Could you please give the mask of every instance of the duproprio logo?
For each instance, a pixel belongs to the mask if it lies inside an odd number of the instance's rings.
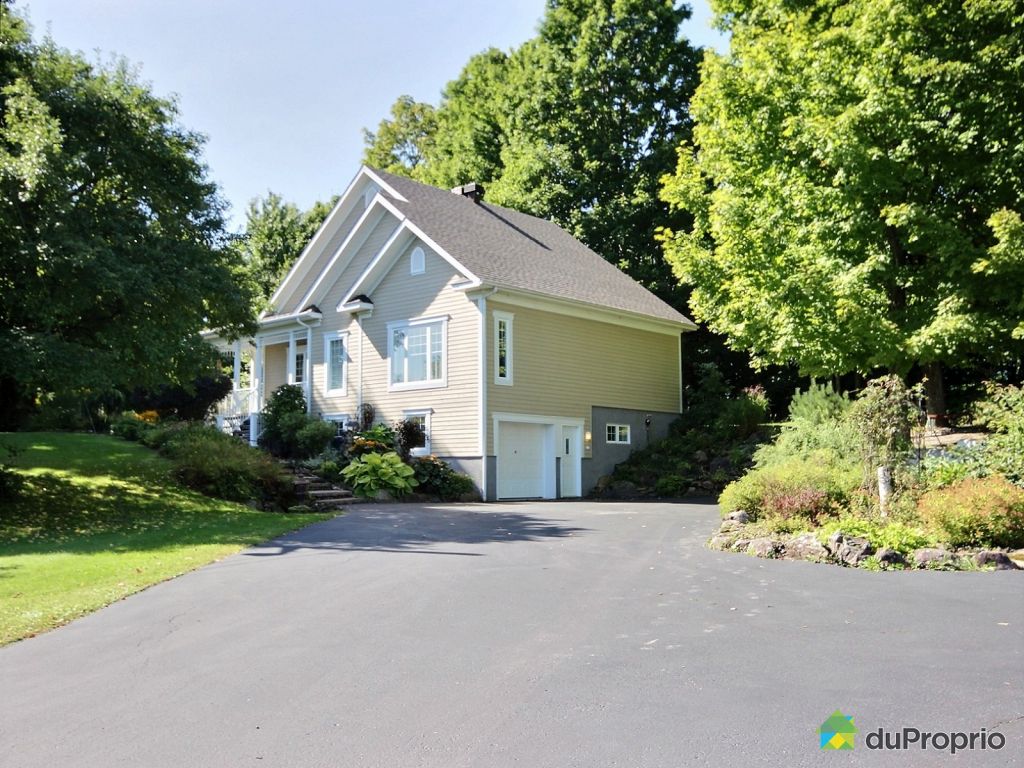
[[[820,746],[821,750],[852,750],[854,746],[854,736],[858,731],[853,722],[852,716],[846,716],[840,710],[836,710],[819,728]]]
[[[878,728],[867,732],[863,745],[870,750],[936,750],[954,754],[966,750],[1001,750],[1005,745],[1005,738],[1002,733],[984,728],[973,732],[959,732],[927,731],[912,727],[893,729]],[[854,750],[854,736],[859,732],[852,718],[837,710],[818,728],[820,750]]]

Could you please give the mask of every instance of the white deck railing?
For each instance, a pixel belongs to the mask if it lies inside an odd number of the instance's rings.
[[[256,394],[254,389],[235,389],[217,404],[214,414],[217,427],[226,432],[233,432],[239,428],[242,422],[251,415]]]

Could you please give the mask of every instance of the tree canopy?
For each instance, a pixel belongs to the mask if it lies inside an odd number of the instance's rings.
[[[246,210],[246,229],[232,244],[241,263],[244,274],[250,282],[255,298],[254,311],[257,313],[266,307],[273,292],[321,225],[335,203],[335,198],[327,202],[317,201],[308,211],[301,211],[294,203],[288,202],[275,192],[268,192],[266,197],[253,199]]]
[[[691,311],[761,364],[795,361],[805,373],[826,375],[887,369],[905,375],[918,366],[931,374],[930,395],[941,409],[940,366],[1019,358],[1024,330],[1024,87],[1024,19],[1019,4],[1002,0],[712,0],[718,23],[732,34],[729,55],[706,52],[692,110],[697,123],[692,140],[681,145],[676,172],[664,182],[663,198],[675,209],[693,214],[693,226],[664,232],[664,249],[682,281],[693,286]]]
[[[0,0],[0,263],[0,379],[6,400],[13,394],[32,397],[45,392],[121,389],[192,380],[211,354],[199,333],[205,326],[236,334],[249,327],[251,298],[239,279],[223,234],[222,203],[202,161],[203,137],[180,126],[175,101],[156,96],[123,61],[100,66],[56,46],[51,40],[35,43],[26,24],[6,0]]]
[[[402,96],[375,132],[367,132],[366,162],[445,188],[473,181],[484,183],[489,201],[554,220],[658,294],[678,305],[685,300],[653,240],[656,228],[672,220],[668,206],[658,199],[658,177],[672,166],[675,146],[690,135],[689,98],[696,84],[697,53],[679,32],[690,11],[671,0],[549,0],[537,36],[509,53],[491,49],[472,57],[459,76],[447,86],[437,109]]]

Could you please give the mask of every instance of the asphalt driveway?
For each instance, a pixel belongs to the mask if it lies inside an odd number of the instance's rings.
[[[598,768],[608,766],[1013,765],[1024,757],[1024,573],[874,573],[707,551],[702,545],[717,519],[714,507],[695,504],[597,504],[582,502],[446,507],[368,506],[158,586],[54,632],[0,649],[0,766],[194,767],[281,766]],[[878,728],[930,731],[998,731],[1006,737],[1004,749],[965,753],[868,751],[863,737]],[[854,752],[819,752],[816,728],[837,709],[852,717],[860,731]]]

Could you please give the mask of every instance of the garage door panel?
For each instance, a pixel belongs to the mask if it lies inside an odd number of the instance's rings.
[[[537,498],[544,496],[544,450],[545,426],[540,424],[509,422],[501,422],[499,426],[498,465],[498,498]]]

